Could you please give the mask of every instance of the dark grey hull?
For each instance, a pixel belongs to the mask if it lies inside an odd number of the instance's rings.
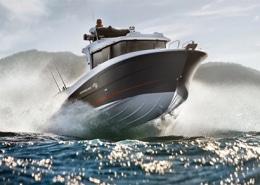
[[[73,101],[82,101],[88,103],[100,111],[103,119],[112,124],[124,124],[126,128],[131,128],[156,118],[168,111],[171,111],[188,98],[188,89],[189,83],[198,65],[206,56],[205,52],[195,50],[195,51],[164,49],[158,50],[149,50],[137,52],[114,58],[98,66],[88,73],[74,85],[67,90],[69,96],[68,100]]]

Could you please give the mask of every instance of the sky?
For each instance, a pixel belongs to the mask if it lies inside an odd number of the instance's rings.
[[[81,50],[89,43],[83,40],[83,34],[88,32],[90,28],[94,26],[96,18],[102,18],[104,26],[110,26],[122,28],[127,28],[130,26],[135,26],[136,30],[143,33],[161,32],[167,37],[173,40],[179,40],[183,43],[193,40],[198,43],[198,47],[204,50],[208,53],[208,57],[204,62],[224,62],[237,63],[260,71],[260,0],[142,0],[144,1],[136,0],[0,0],[0,59],[22,51],[34,49],[41,51],[58,52],[68,51],[78,55],[82,56]]]

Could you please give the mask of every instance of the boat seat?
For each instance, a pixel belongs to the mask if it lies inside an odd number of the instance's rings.
[[[130,31],[129,29],[117,29],[110,26],[106,27],[102,27],[96,28],[97,33],[98,37],[104,37],[102,38],[113,37],[118,37],[127,35]]]

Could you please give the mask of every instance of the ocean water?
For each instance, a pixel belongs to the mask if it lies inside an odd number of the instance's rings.
[[[144,141],[136,140],[125,140],[114,142],[100,139],[84,140],[48,134],[8,133],[1,133],[0,160],[0,183],[3,184],[161,184],[260,184],[260,133],[234,133],[225,138],[209,138],[199,137],[189,138],[169,136],[165,137],[149,138]]]
[[[207,63],[200,66],[191,84],[189,97],[187,101],[171,114],[163,118],[159,118],[135,129],[125,131],[125,138],[118,139],[117,129],[114,128],[108,131],[104,121],[100,122],[95,119],[96,111],[89,105],[78,103],[65,110],[59,110],[66,97],[57,93],[57,88],[49,72],[50,64],[54,62],[58,65],[65,58],[40,53],[43,59],[39,59],[38,52],[34,51],[9,58],[7,66],[5,61],[0,61],[1,72],[0,81],[0,184],[141,184],[260,184],[260,90],[260,72],[240,65],[229,63]],[[80,74],[74,75],[63,72],[64,78],[66,82],[75,80]],[[64,67],[70,68],[69,61]],[[32,64],[36,59],[37,65]],[[10,65],[13,61],[16,65]]]

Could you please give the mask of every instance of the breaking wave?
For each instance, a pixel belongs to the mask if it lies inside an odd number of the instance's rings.
[[[33,50],[16,54],[7,58],[0,60],[0,67],[1,71],[0,78],[0,127],[2,132],[32,132],[41,133],[50,132],[59,135],[63,135],[88,138],[102,137],[102,125],[105,121],[101,122],[95,119],[96,112],[91,106],[80,103],[74,105],[69,109],[65,110],[57,117],[52,117],[60,108],[66,97],[57,93],[58,89],[51,75],[50,71],[52,71],[58,80],[58,85],[61,89],[63,85],[57,73],[56,67],[58,69],[67,85],[71,84],[84,73],[85,66],[84,57],[76,56],[71,53],[66,52],[62,53],[50,53]],[[140,137],[175,135],[180,135],[189,137],[198,136],[217,136],[222,135],[230,131],[247,132],[260,132],[260,119],[260,101],[259,97],[260,91],[260,72],[256,70],[232,63],[214,62],[202,64],[199,68],[190,86],[189,96],[188,100],[175,111],[173,115],[168,115],[163,119],[159,119],[148,123],[143,127],[136,130],[129,131],[129,137]]]

